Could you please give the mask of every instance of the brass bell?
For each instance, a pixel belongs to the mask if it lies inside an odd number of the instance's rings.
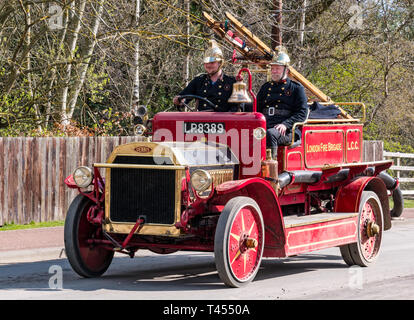
[[[252,101],[247,92],[246,88],[246,84],[242,81],[238,81],[233,84],[233,89],[232,94],[227,102],[232,103],[251,103]]]

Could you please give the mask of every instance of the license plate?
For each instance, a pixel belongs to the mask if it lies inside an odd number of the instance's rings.
[[[225,129],[225,123],[213,122],[184,122],[184,133],[189,134],[223,134],[226,132]]]

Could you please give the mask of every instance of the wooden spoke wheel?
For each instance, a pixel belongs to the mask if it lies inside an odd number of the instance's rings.
[[[104,248],[98,245],[92,245],[87,242],[88,239],[102,237],[101,226],[97,226],[90,223],[87,219],[87,213],[93,202],[84,195],[79,194],[72,202],[68,210],[65,222],[64,231],[64,238],[66,254],[71,265],[75,272],[84,277],[97,277],[102,275],[108,268],[112,261],[114,255],[113,251]]]
[[[218,222],[215,234],[215,241],[214,248],[216,268],[221,279],[227,286],[234,287],[241,287],[252,281],[256,275],[259,269],[262,257],[264,245],[264,224],[260,208],[255,201],[247,197],[236,197],[228,202],[221,213]]]
[[[341,254],[344,260],[349,266],[356,265],[366,267],[375,261],[379,254],[380,250],[383,232],[383,214],[380,201],[377,195],[371,191],[363,191],[359,208],[358,233],[358,242],[345,245],[340,247]]]

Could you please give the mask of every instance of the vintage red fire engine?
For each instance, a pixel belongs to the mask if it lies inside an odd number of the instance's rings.
[[[70,188],[79,188],[79,194],[70,205],[65,222],[65,242],[66,254],[73,269],[83,277],[96,277],[102,275],[110,265],[115,252],[127,253],[132,258],[137,250],[146,249],[159,254],[170,254],[179,250],[213,252],[218,273],[222,281],[229,287],[240,287],[255,279],[263,257],[287,257],[330,247],[338,247],[347,265],[367,266],[375,261],[380,251],[384,231],[391,228],[391,216],[401,214],[402,200],[397,181],[383,171],[392,166],[392,161],[362,162],[363,122],[346,114],[334,119],[311,119],[294,125],[301,128],[302,138],[288,146],[279,147],[277,161],[272,159],[266,149],[266,121],[263,114],[256,112],[254,101],[254,112],[159,112],[152,120],[152,134],[148,140],[121,145],[115,148],[106,163],[94,163],[93,168],[79,167],[65,181]],[[240,26],[230,38],[227,31],[220,22],[210,21],[210,27],[233,44],[244,35]],[[295,73],[297,77],[308,89],[317,90]],[[394,198],[394,209],[390,212],[389,201],[390,193]],[[248,44],[259,40],[246,36]],[[239,74],[247,72],[251,81],[249,69],[243,68]]]

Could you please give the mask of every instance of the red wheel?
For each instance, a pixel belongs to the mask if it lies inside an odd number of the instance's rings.
[[[89,209],[93,204],[86,196],[79,194],[72,202],[67,213],[64,229],[64,237],[66,254],[71,265],[75,272],[84,277],[97,277],[101,275],[106,271],[113,259],[114,252],[103,248],[99,246],[94,246],[87,243],[87,240],[102,234],[99,226],[92,225],[87,219],[87,213]]]
[[[379,254],[382,239],[383,227],[383,214],[381,204],[379,198],[374,192],[368,191],[364,191],[361,198],[359,210],[358,232],[358,242],[346,245],[340,247],[342,257],[347,264],[351,266],[353,265],[367,266],[375,261]]]
[[[264,244],[264,225],[262,215],[259,207],[255,201],[250,198],[244,197],[236,197],[228,202],[220,215],[215,235],[215,242],[214,249],[216,266],[220,277],[227,286],[234,287],[240,287],[245,285],[252,281],[256,275],[259,269],[262,257]]]

